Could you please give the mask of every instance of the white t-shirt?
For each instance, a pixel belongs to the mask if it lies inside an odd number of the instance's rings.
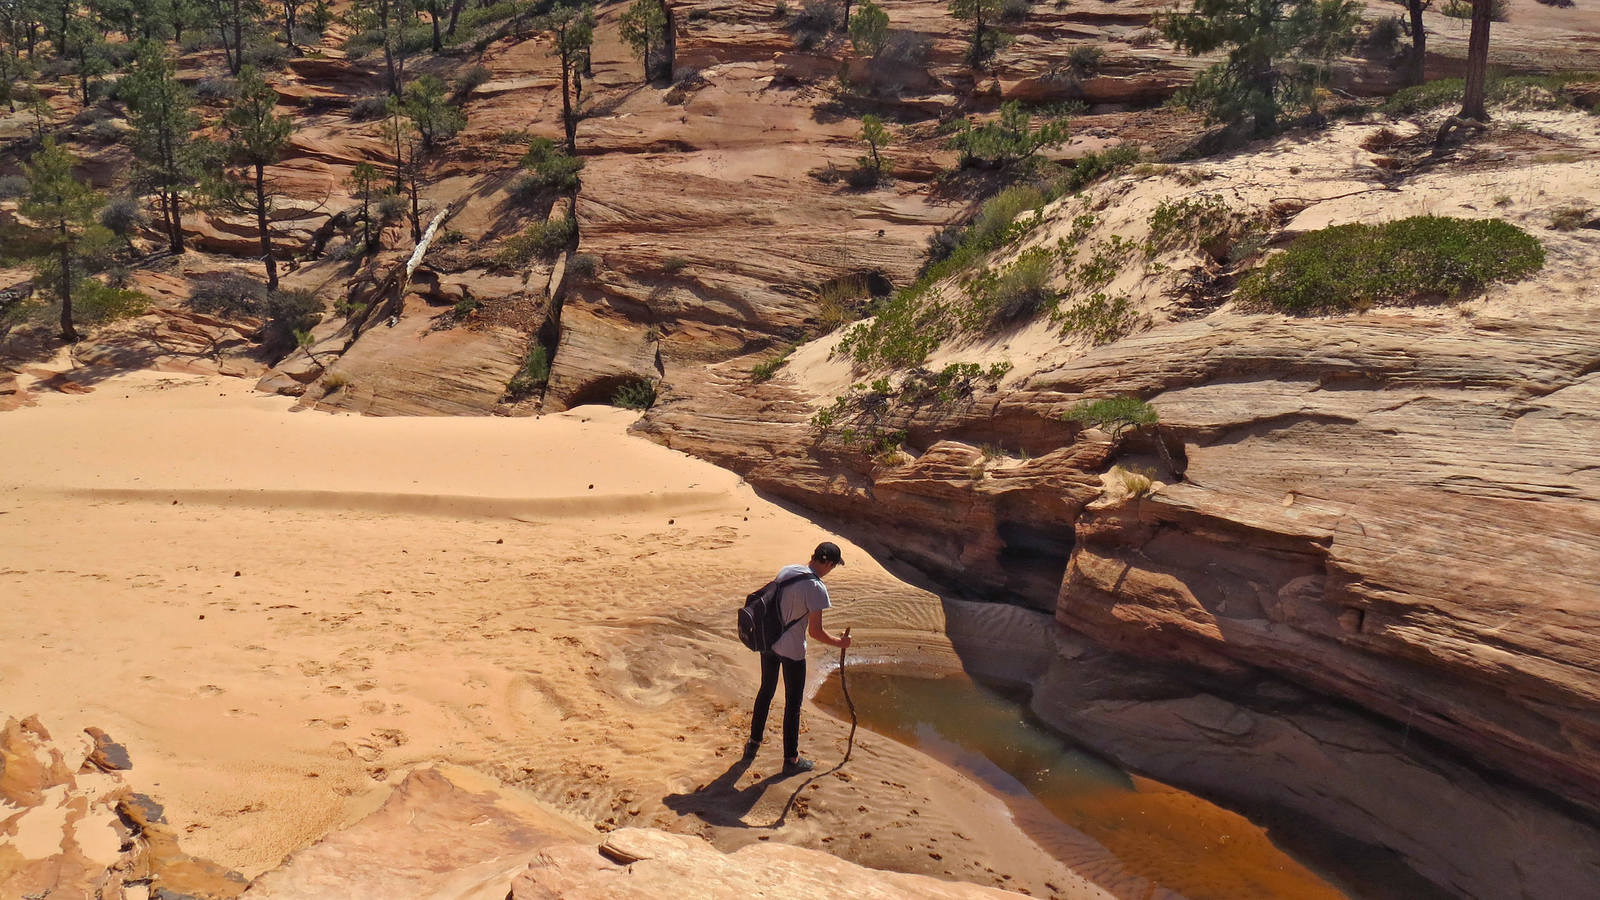
[[[773,645],[772,651],[783,658],[802,660],[806,658],[808,622],[809,613],[832,608],[827,589],[820,579],[810,578],[796,581],[784,588],[780,600],[780,610],[783,622],[788,623],[798,619]],[[780,570],[776,577],[777,581],[811,571],[806,565],[789,565]]]

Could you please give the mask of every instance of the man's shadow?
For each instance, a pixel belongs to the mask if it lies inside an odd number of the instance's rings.
[[[782,826],[800,793],[815,780],[842,767],[842,763],[829,771],[815,773],[800,784],[788,798],[776,819],[768,824],[750,824],[743,819],[762,798],[769,787],[793,777],[780,770],[741,789],[736,784],[754,761],[750,758],[742,758],[735,761],[722,775],[695,791],[668,795],[663,798],[663,805],[682,815],[691,813],[711,825],[724,827],[774,829]]]

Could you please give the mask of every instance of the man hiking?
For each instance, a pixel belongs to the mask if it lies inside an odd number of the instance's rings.
[[[799,719],[806,678],[807,634],[830,646],[849,648],[850,637],[835,638],[823,628],[821,611],[831,608],[830,597],[821,579],[843,563],[839,547],[830,541],[816,546],[808,565],[786,565],[774,579],[774,590],[780,590],[779,607],[783,623],[791,623],[769,651],[761,653],[761,681],[752,715],[751,734],[744,751],[744,758],[753,758],[760,745],[781,668],[785,690],[783,726],[784,774],[795,774],[813,769],[814,763],[798,754]],[[780,587],[785,580],[796,576],[810,576],[800,578]]]

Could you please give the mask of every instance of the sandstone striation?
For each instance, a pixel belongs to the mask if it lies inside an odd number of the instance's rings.
[[[1192,272],[1217,274],[1217,260],[1172,261],[1172,291],[1142,296],[1149,326],[1102,348],[1061,342],[1042,324],[944,351],[942,358],[1023,361],[998,389],[949,403],[890,405],[880,427],[904,431],[904,448],[889,456],[842,444],[807,423],[829,394],[872,377],[829,358],[828,341],[796,354],[788,375],[753,385],[736,364],[680,379],[640,429],[660,441],[733,467],[760,489],[821,512],[882,556],[949,586],[1055,613],[1062,654],[1036,681],[1035,708],[1079,739],[1143,771],[1249,805],[1314,817],[1353,837],[1395,850],[1428,879],[1462,896],[1567,896],[1600,877],[1600,758],[1596,757],[1600,599],[1600,488],[1591,452],[1600,436],[1600,355],[1589,270],[1600,258],[1592,239],[1549,230],[1545,196],[1534,186],[1502,214],[1542,235],[1550,259],[1534,281],[1495,289],[1460,311],[1375,311],[1351,317],[1289,318],[1190,305]],[[1340,222],[1396,215],[1409,190],[1429,191],[1440,214],[1471,215],[1509,169],[1580,193],[1600,189],[1592,162],[1552,170],[1541,153],[1488,147],[1448,168],[1366,191],[1334,155],[1320,166],[1297,150],[1265,149],[1243,161],[1207,165],[1205,192],[1264,207],[1288,197],[1279,217],[1285,235]],[[1120,395],[1147,399],[1162,423],[1117,438],[1060,419],[1078,400]],[[1135,237],[1145,188],[1103,187],[1105,226]],[[1114,464],[1149,468],[1159,484],[1148,497],[1102,495],[1097,476]],[[1590,147],[1597,137],[1590,118],[1541,119],[1542,134]],[[1489,843],[1440,833],[1430,811],[1443,804]]]

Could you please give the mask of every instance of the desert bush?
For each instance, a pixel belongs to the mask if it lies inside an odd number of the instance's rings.
[[[1130,332],[1136,323],[1131,301],[1126,295],[1111,295],[1097,291],[1058,310],[1052,316],[1052,322],[1059,324],[1061,337],[1084,336],[1097,345],[1115,341]]]
[[[1211,243],[1230,228],[1236,217],[1222,197],[1213,193],[1160,202],[1149,218],[1149,251],[1151,255],[1159,251],[1185,245],[1203,245]]]
[[[1372,23],[1363,40],[1363,44],[1372,51],[1391,54],[1396,51],[1405,32],[1405,21],[1398,15],[1390,15],[1379,18]]]
[[[150,298],[141,292],[105,284],[92,278],[85,278],[78,283],[73,301],[73,319],[81,323],[98,324],[143,314],[150,307]]]
[[[290,56],[288,49],[271,38],[263,38],[248,43],[243,50],[244,65],[253,66],[264,71],[274,71],[284,68]]]
[[[195,97],[204,102],[223,102],[231,100],[235,96],[238,86],[232,79],[219,77],[207,77],[199,80],[193,90]]]
[[[352,120],[357,121],[376,120],[387,114],[389,94],[374,94],[352,100],[348,108],[348,117]]]
[[[375,209],[375,214],[380,222],[394,222],[406,214],[408,207],[405,198],[398,194],[392,193],[385,193],[378,198]]]
[[[805,0],[801,8],[790,20],[787,27],[798,48],[805,50],[813,49],[837,27],[841,14],[840,6],[831,0]]]
[[[1024,21],[1031,8],[1031,0],[1001,0],[999,16],[1000,20],[1009,24],[1015,24]]]
[[[541,389],[547,384],[550,372],[550,368],[548,351],[543,345],[535,343],[530,349],[523,365],[508,383],[507,392],[514,399],[520,400],[529,396]]]
[[[520,163],[530,173],[521,177],[513,189],[513,193],[525,200],[534,198],[546,191],[575,191],[580,185],[579,175],[584,165],[583,159],[568,155],[564,149],[550,139],[541,137],[532,139]]]
[[[1578,206],[1571,206],[1556,210],[1551,215],[1550,223],[1552,228],[1556,230],[1566,231],[1575,230],[1583,226],[1590,219],[1592,214],[1590,208]]]
[[[324,396],[333,394],[349,386],[351,382],[348,376],[341,372],[330,372],[321,379],[321,384],[324,390]]]
[[[782,348],[778,354],[754,366],[751,371],[751,380],[759,383],[770,379],[796,349],[798,344],[790,344]]]
[[[523,232],[507,240],[495,258],[498,264],[508,267],[523,267],[539,257],[552,258],[565,249],[577,232],[575,222],[567,217],[539,222],[531,225]]]
[[[1239,282],[1238,299],[1245,308],[1265,308],[1297,314],[1344,312],[1379,304],[1452,301],[1495,282],[1516,279],[1543,268],[1545,252],[1538,240],[1505,221],[1418,216],[1377,225],[1357,223],[1330,227],[1304,235]]]
[[[647,410],[653,406],[656,400],[656,385],[651,381],[640,377],[623,383],[614,393],[611,401],[613,406],[637,410]]]
[[[885,63],[919,66],[927,62],[932,49],[932,40],[927,36],[915,31],[900,29],[890,29],[882,45],[874,55],[875,60]]]
[[[1126,429],[1156,424],[1159,419],[1157,411],[1151,404],[1130,395],[1105,399],[1080,401],[1062,415],[1063,420],[1106,431],[1116,438]]]
[[[1023,252],[1016,260],[996,270],[986,271],[971,280],[967,288],[970,305],[964,312],[964,325],[975,330],[988,330],[1031,318],[1056,301],[1059,294],[1052,285],[1053,252],[1041,246]]]
[[[452,82],[452,92],[458,102],[467,97],[478,87],[490,80],[492,75],[489,69],[481,65],[475,65],[456,75]]]
[[[1455,18],[1470,19],[1472,15],[1472,0],[1448,0],[1440,10],[1443,15]],[[1490,0],[1490,17],[1493,22],[1504,22],[1509,21],[1509,9],[1508,0]]]
[[[17,175],[0,176],[0,200],[20,198],[29,192],[29,181],[25,176]]]
[[[138,199],[131,196],[124,195],[111,198],[100,212],[100,224],[117,236],[128,241],[137,230],[145,224],[146,219],[142,205]]]
[[[1544,75],[1498,76],[1491,72],[1485,85],[1486,101],[1489,105],[1521,109],[1559,109],[1574,106],[1574,98],[1562,90],[1566,85],[1596,81],[1600,76],[1587,72],[1572,72]],[[1461,78],[1446,78],[1396,91],[1381,107],[1383,112],[1398,117],[1415,115],[1444,107],[1457,107],[1463,102],[1464,82]]]
[[[1138,162],[1142,154],[1137,144],[1125,143],[1100,151],[1090,151],[1075,161],[1070,172],[1054,181],[1049,192],[1051,198],[1077,193],[1092,184]]]
[[[890,33],[888,16],[882,7],[870,0],[863,0],[856,13],[847,24],[852,44],[856,52],[868,54],[876,58],[886,45]]]
[[[1154,479],[1150,473],[1126,468],[1120,465],[1114,465],[1108,473],[1126,496],[1137,497],[1144,497],[1150,493],[1154,485]]]
[[[1104,55],[1103,50],[1096,44],[1080,44],[1073,47],[1068,56],[1065,69],[1074,77],[1080,79],[1092,77],[1098,73],[1101,67]]]
[[[260,281],[238,273],[225,273],[219,277],[198,282],[191,291],[189,305],[201,312],[219,313],[223,315],[261,317],[265,309],[266,285]]]
[[[599,255],[591,253],[577,253],[569,258],[566,271],[569,276],[581,280],[590,280],[600,271],[602,261]]]

